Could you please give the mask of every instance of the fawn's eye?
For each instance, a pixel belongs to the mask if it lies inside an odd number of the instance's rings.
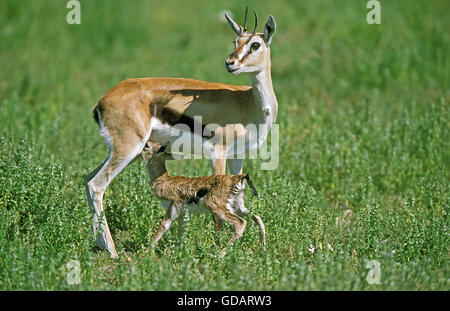
[[[252,43],[251,48],[254,52],[255,51],[259,49],[260,45],[261,44],[257,42],[253,42],[255,43]]]

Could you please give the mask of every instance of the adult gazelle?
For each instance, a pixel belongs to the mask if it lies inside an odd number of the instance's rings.
[[[85,177],[85,183],[88,201],[94,212],[93,227],[97,245],[102,249],[107,249],[113,259],[118,256],[103,210],[102,197],[109,183],[141,153],[147,141],[152,141],[160,143],[173,142],[175,138],[171,134],[173,128],[179,124],[184,124],[193,134],[196,120],[201,119],[202,125],[215,124],[213,135],[202,141],[209,150],[212,161],[213,174],[225,174],[227,160],[231,175],[242,173],[243,158],[226,159],[234,148],[229,148],[234,142],[229,139],[216,139],[225,136],[226,131],[234,130],[236,139],[249,134],[246,125],[253,124],[258,126],[258,139],[255,145],[246,145],[247,149],[260,148],[277,116],[278,104],[272,87],[271,70],[270,47],[275,29],[274,17],[269,16],[262,33],[256,33],[257,15],[255,11],[255,27],[252,33],[247,31],[247,11],[246,9],[244,26],[240,25],[225,13],[228,24],[238,36],[235,41],[235,49],[228,57],[225,62],[228,72],[232,74],[247,73],[251,76],[252,86],[241,86],[195,80],[186,78],[140,78],[121,81],[99,100],[93,111],[95,120],[100,128],[100,133],[109,147],[109,155],[105,161]]]

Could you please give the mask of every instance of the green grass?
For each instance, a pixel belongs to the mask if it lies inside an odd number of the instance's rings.
[[[0,290],[141,290],[449,290],[449,160],[450,36],[449,1],[382,1],[382,25],[367,25],[365,1],[248,1],[249,7],[258,10],[261,25],[271,13],[278,23],[272,46],[272,75],[279,104],[280,146],[280,165],[276,171],[259,171],[260,160],[246,160],[244,170],[250,173],[260,194],[257,199],[247,194],[247,204],[263,218],[267,232],[267,252],[259,248],[257,227],[250,222],[244,236],[222,260],[218,258],[219,247],[214,244],[214,226],[210,217],[190,216],[182,245],[177,249],[176,225],[164,236],[153,253],[145,251],[164,213],[151,193],[143,164],[138,160],[115,179],[105,194],[106,213],[119,253],[124,251],[132,258],[130,263],[123,255],[117,260],[110,260],[108,253],[95,249],[90,214],[84,191],[83,177],[107,157],[107,149],[98,133],[91,111],[97,100],[121,79],[133,77],[164,76],[186,77],[237,84],[250,84],[246,75],[234,77],[226,73],[223,63],[233,46],[234,34],[218,17],[219,11],[230,8],[240,22],[245,8],[243,2],[196,1],[182,6],[175,0],[157,1],[82,1],[82,25],[67,25],[65,1],[10,1],[2,0],[0,14]],[[169,164],[171,173],[192,176],[210,174],[208,160],[184,161]],[[81,263],[81,285],[68,285],[65,266],[72,259]],[[366,263],[377,259],[381,264],[381,285],[368,284]],[[229,226],[220,235],[221,244],[225,243],[232,232]]]

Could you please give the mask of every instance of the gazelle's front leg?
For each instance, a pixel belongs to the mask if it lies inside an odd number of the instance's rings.
[[[226,150],[224,146],[220,145],[215,145],[215,148],[212,154],[211,162],[212,166],[212,171],[213,175],[222,175],[226,174]],[[222,223],[221,219],[212,215],[213,220],[215,225],[215,242],[218,246],[219,240],[219,236],[218,232],[221,228],[222,227]]]
[[[176,205],[172,203],[167,209],[166,213],[154,237],[151,245],[152,247],[153,248],[167,230],[170,229],[171,225],[178,215],[181,207]]]
[[[226,161],[227,160],[218,158],[216,159],[212,159],[212,171],[213,175],[224,175],[226,172]]]
[[[226,146],[222,145],[216,144],[212,153],[211,159],[212,169],[213,175],[224,175],[226,172]]]
[[[230,174],[235,175],[242,174],[242,170],[244,159],[227,159],[227,161],[229,169]]]

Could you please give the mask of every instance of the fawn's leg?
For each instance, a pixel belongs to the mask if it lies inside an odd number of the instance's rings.
[[[228,247],[231,247],[234,243],[234,241],[242,236],[246,226],[246,220],[241,217],[231,213],[228,213],[219,215],[218,216],[233,226],[235,230],[233,234],[228,243]],[[226,249],[225,247],[221,250],[219,258],[225,257],[226,253]]]
[[[265,227],[260,216],[253,214],[252,215],[252,219],[258,224],[260,231],[260,240],[263,246],[263,249],[266,250],[265,245],[266,247],[265,236]]]
[[[175,220],[179,213],[179,208],[176,204],[171,204],[168,208],[164,217],[155,235],[151,244],[152,249],[153,248],[163,235],[171,226],[174,220]]]
[[[182,242],[182,238],[184,233],[185,220],[184,219],[184,209],[182,208],[179,213],[178,220],[178,239],[177,246],[180,246]]]
[[[213,215],[210,216],[212,217],[215,227],[215,233],[214,237],[215,243],[217,246],[219,243],[219,236],[218,232],[221,230],[223,223],[223,222],[218,216],[217,218]]]

